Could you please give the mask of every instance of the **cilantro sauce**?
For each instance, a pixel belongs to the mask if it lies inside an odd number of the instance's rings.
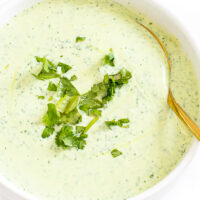
[[[49,200],[123,200],[142,192],[151,187],[165,177],[180,161],[190,145],[192,140],[191,134],[169,108],[166,102],[167,98],[169,77],[166,59],[159,45],[152,36],[136,23],[136,19],[145,24],[155,32],[166,46],[172,65],[171,85],[175,98],[193,119],[197,121],[199,104],[199,95],[197,81],[191,62],[182,51],[178,40],[138,13],[111,1],[103,0],[52,0],[40,3],[16,16],[10,23],[1,28],[0,33],[0,102],[1,106],[0,119],[0,171],[6,178],[18,187],[42,199]],[[55,63],[62,62],[73,67],[65,74],[69,78],[76,74],[73,83],[81,94],[86,93],[93,85],[102,81],[105,74],[115,74],[123,67],[130,71],[133,76],[126,85],[116,91],[112,101],[108,102],[102,112],[102,116],[91,128],[88,132],[87,144],[83,150],[64,150],[56,146],[53,134],[45,140],[40,137],[43,130],[42,118],[46,111],[48,102],[55,103],[59,100],[53,91],[47,91],[49,80],[39,81],[31,74],[40,72],[41,65],[35,60],[35,56],[46,57]],[[106,126],[105,121],[119,120],[125,118],[129,120],[129,127],[114,126],[110,129]],[[109,53],[111,48],[115,58],[115,68],[107,64],[102,66],[101,61],[104,56]],[[86,126],[92,117],[85,116],[80,124]],[[54,83],[59,83],[55,78]]]

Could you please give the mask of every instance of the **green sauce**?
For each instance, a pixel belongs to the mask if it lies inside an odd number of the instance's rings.
[[[159,45],[152,36],[136,23],[136,19],[150,27],[165,44],[172,64],[172,72],[171,81],[173,93],[177,100],[193,120],[197,120],[199,108],[199,90],[195,73],[191,62],[182,50],[178,40],[141,15],[118,4],[107,0],[48,0],[22,12],[0,30],[0,101],[1,105],[0,120],[0,171],[4,176],[18,187],[42,199],[49,200],[123,200],[142,192],[159,182],[180,162],[190,146],[193,137],[167,105],[168,83],[168,68],[165,57]],[[90,130],[86,148],[81,151],[74,150],[68,151],[61,150],[56,147],[53,136],[44,140],[40,138],[44,127],[41,118],[46,111],[46,106],[52,93],[47,91],[48,81],[37,81],[31,73],[37,73],[40,67],[35,60],[35,56],[44,56],[53,61],[60,61],[73,67],[68,73],[69,78],[74,74],[79,78],[73,83],[82,94],[88,91],[93,84],[101,81],[106,73],[117,73],[123,66],[132,73],[133,77],[128,84],[116,92],[115,98],[108,104],[100,119]],[[130,119],[129,128],[124,129],[116,126],[110,129],[105,125],[105,121],[126,118]],[[115,67],[107,66],[100,67],[102,59],[112,47],[115,55]],[[113,158],[110,153],[114,148],[124,153],[118,157]],[[76,42],[77,36],[86,37],[84,41]],[[37,96],[46,96],[44,100],[39,100]],[[85,119],[81,125],[87,124]],[[53,98],[52,103],[58,100]]]

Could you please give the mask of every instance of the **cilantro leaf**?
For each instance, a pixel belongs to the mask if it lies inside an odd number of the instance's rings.
[[[82,117],[77,108],[75,108],[75,109],[67,114],[68,115],[64,114],[62,115],[60,120],[61,120],[62,123],[70,124],[71,125],[75,125],[81,122],[82,121]]]
[[[115,58],[113,52],[112,48],[111,50],[110,48],[110,53],[105,56],[102,60],[102,64],[103,66],[108,64],[113,67],[115,66],[115,62],[114,64]]]
[[[42,134],[42,138],[47,138],[51,135],[52,135],[55,130],[54,128],[50,127],[45,127],[45,129],[44,129]]]
[[[79,135],[84,133],[86,127],[82,126],[76,126],[76,134]]]
[[[80,97],[78,96],[74,96],[72,97],[71,97],[67,106],[65,110],[66,115],[67,114],[74,110],[76,107],[77,109],[77,107],[79,103]]]
[[[103,104],[97,99],[92,98],[88,98],[84,100],[83,100],[80,105],[79,109],[83,111],[88,115],[90,114],[90,110],[101,108],[102,108]]]
[[[49,60],[44,57],[42,58],[36,56],[35,59],[36,57],[37,62],[41,62],[42,64],[42,68],[38,75],[34,74],[32,75],[35,76],[37,79],[42,80],[56,78],[60,77],[60,75],[56,73],[57,69],[57,67]]]
[[[40,80],[51,79],[60,77],[60,75],[54,72],[50,72],[52,73],[39,73],[38,75],[32,74],[34,77]]]
[[[70,81],[74,81],[77,80],[77,76],[75,75],[73,75],[70,79]]]
[[[85,41],[86,39],[86,37],[82,37],[78,36],[77,38],[76,36],[76,43]]]
[[[70,81],[68,78],[64,77],[59,79],[61,80],[60,81],[58,85],[57,90],[58,96],[62,97],[66,95],[67,94],[69,96],[80,96],[79,92],[77,90],[74,86]]]
[[[130,73],[128,70],[127,70],[123,68],[124,69],[122,69],[116,74],[112,75],[110,75],[114,77],[116,85],[116,87],[121,88],[123,85],[128,83],[129,79],[133,78],[132,77],[131,71]]]
[[[121,155],[122,155],[122,151],[121,153],[118,149],[113,149],[111,152],[112,157],[115,158]]]
[[[51,127],[52,127],[59,122],[59,117],[60,119],[59,113],[57,112],[55,104],[49,103],[48,106],[48,110],[46,114],[45,114],[43,118],[43,122],[46,126]]]
[[[86,144],[85,138],[86,139],[88,137],[86,133],[85,135],[85,128],[87,127],[80,126],[76,126],[76,134],[78,138],[78,140],[76,140],[76,145],[78,148],[79,149],[84,149],[84,148]]]
[[[58,102],[57,101],[56,107],[59,112],[64,113],[65,110],[69,102],[70,98],[70,96],[66,95],[62,97],[61,97]]]
[[[125,125],[123,124],[127,124],[131,121],[128,119],[121,119],[117,121],[115,120],[109,121],[105,121],[106,124],[109,129],[111,129],[112,126],[118,126],[124,128],[128,128],[129,126],[130,125]]]
[[[57,91],[57,87],[55,83],[51,82],[50,81],[47,89],[50,91]]]
[[[45,99],[45,97],[43,96],[38,96],[38,99]]]
[[[86,140],[87,136],[87,135],[83,133],[79,135],[76,135],[76,132],[74,132],[72,127],[67,125],[63,125],[62,129],[57,133],[56,138],[56,142],[57,146],[62,147],[64,149],[72,149],[70,148],[84,149],[84,148],[86,144],[85,138]]]
[[[105,75],[104,78],[104,83],[107,87],[107,91],[105,96],[103,98],[103,103],[105,104],[109,101],[111,101],[115,93],[116,87],[114,76]]]
[[[76,147],[78,149],[84,150],[83,149],[85,148],[86,144],[86,140],[85,139],[89,136],[86,134],[82,134],[78,137],[75,137],[74,140],[73,144],[75,148]]]
[[[53,96],[51,96],[48,100],[48,101],[52,101],[53,100]]]
[[[63,113],[65,112],[67,114],[73,110],[77,107],[79,103],[79,98],[80,100],[79,96],[75,96],[71,97],[67,95],[63,96],[65,97],[59,98],[61,99],[57,102],[56,107],[59,112]]]
[[[91,109],[89,113],[90,115],[99,116],[99,118],[102,114],[102,110],[96,109]]]
[[[62,147],[64,149],[68,149],[73,147],[73,143],[74,137],[73,128],[71,126],[63,125],[62,129],[58,132],[55,139],[56,141],[56,143],[58,147]]]
[[[61,67],[62,74],[63,73],[65,73],[71,69],[72,69],[72,67],[68,65],[61,62],[59,62],[57,66],[60,67]]]

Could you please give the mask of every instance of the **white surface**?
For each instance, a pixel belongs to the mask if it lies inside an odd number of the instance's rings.
[[[166,193],[165,193],[158,197],[153,199],[154,200],[199,200],[200,198],[199,190],[200,186],[200,147],[199,150],[195,157],[195,158],[180,177],[172,184],[170,190]],[[200,25],[199,21],[200,17],[200,1],[198,0],[165,0],[167,1],[161,0],[153,0],[155,1],[163,5],[173,13],[180,20],[185,24],[190,31],[190,33],[195,39],[199,46],[200,46]],[[0,197],[0,200],[7,200],[4,198]]]

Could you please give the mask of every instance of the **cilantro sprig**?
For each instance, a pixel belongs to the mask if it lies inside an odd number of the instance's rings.
[[[57,87],[55,83],[51,82],[50,81],[47,89],[50,91],[57,91]]]
[[[36,58],[35,56],[37,62],[42,63],[42,68],[38,75],[34,74],[32,75],[34,76],[38,79],[40,80],[51,79],[60,77],[59,73],[58,75],[57,72],[57,66],[55,65],[49,60],[44,57],[42,58],[36,56]]]
[[[101,112],[99,109],[102,109],[108,102],[112,100],[112,99],[115,94],[117,88],[119,88],[120,89],[123,85],[128,83],[129,79],[133,78],[132,77],[131,73],[127,70],[125,69],[121,69],[117,74],[111,75],[106,74],[103,81],[97,84],[93,85],[93,86],[90,91],[85,94],[81,96],[81,100],[79,109],[83,111],[88,115],[96,113],[100,116]]]

